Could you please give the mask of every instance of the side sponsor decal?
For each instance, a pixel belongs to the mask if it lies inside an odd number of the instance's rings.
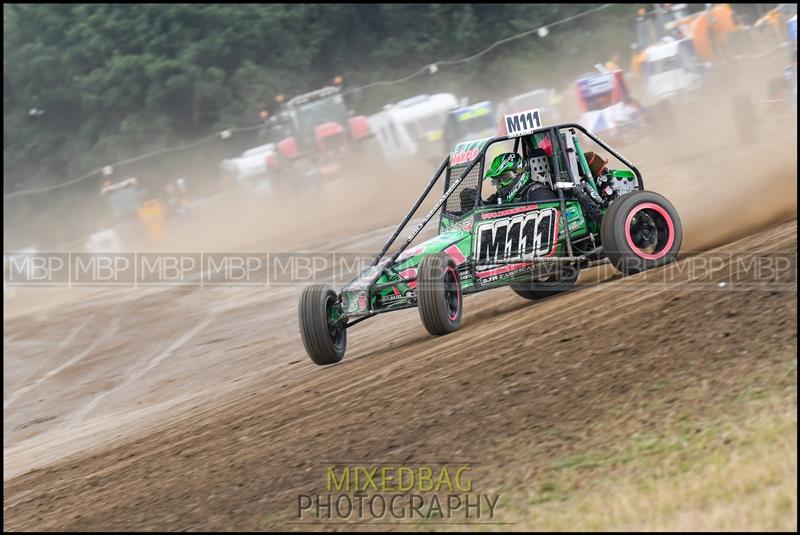
[[[479,139],[460,143],[454,147],[450,154],[450,160],[449,165],[452,166],[470,162],[476,158],[485,144],[490,138]]]
[[[389,295],[381,296],[379,299],[379,303],[382,305],[389,305],[396,302],[401,301],[408,301],[412,295],[410,291],[405,294],[396,293]]]
[[[460,266],[466,259],[460,250],[457,245],[454,244],[444,250],[444,252],[452,258],[456,264],[456,266]]]
[[[484,285],[505,278],[517,275],[530,270],[533,266],[529,263],[516,263],[497,268],[476,272],[480,284]]]
[[[451,166],[460,164],[471,161],[477,157],[480,149],[478,148],[474,148],[467,151],[458,153],[451,156],[450,161]]]
[[[516,260],[522,262],[554,254],[557,243],[558,229],[558,212],[554,207],[481,222],[476,228],[476,244],[475,253],[479,270],[499,274],[507,270],[511,271],[522,266],[514,264],[492,265],[496,262],[504,262]]]
[[[409,278],[416,277],[417,273],[417,268],[409,268],[398,273],[401,278]],[[417,284],[415,280],[407,283],[408,287],[415,290]]]
[[[499,217],[508,216],[537,209],[539,205],[528,205],[524,206],[505,210],[490,212],[485,212],[481,215],[481,219],[493,219]]]

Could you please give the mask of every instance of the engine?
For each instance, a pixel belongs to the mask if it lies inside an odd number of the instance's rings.
[[[613,170],[607,169],[595,179],[599,194],[603,201],[602,207],[607,208],[612,201],[637,189],[636,177],[632,172],[624,170]]]

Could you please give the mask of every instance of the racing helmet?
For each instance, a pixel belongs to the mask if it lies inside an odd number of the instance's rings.
[[[519,175],[526,170],[526,162],[520,155],[515,152],[507,152],[499,155],[494,158],[490,167],[485,176],[484,180],[491,180],[497,188],[506,187],[512,184]]]

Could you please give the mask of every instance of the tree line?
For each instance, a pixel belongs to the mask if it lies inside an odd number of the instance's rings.
[[[184,143],[226,128],[257,123],[259,110],[268,108],[277,94],[290,96],[329,84],[334,75],[343,75],[346,87],[400,77],[434,61],[460,58],[479,51],[498,40],[586,10],[597,4],[429,4],[425,5],[271,4],[4,4],[4,192],[55,183],[84,174],[103,165],[168,146]],[[585,58],[584,70],[630,42],[636,6],[616,6],[552,29],[545,39],[532,35],[501,46],[474,61],[450,67],[407,83],[366,90],[350,104],[360,113],[372,113],[388,102],[422,92],[472,87],[476,98],[489,98],[535,76],[548,84]]]

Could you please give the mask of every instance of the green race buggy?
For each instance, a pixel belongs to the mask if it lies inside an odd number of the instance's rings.
[[[458,143],[446,157],[413,206],[367,269],[338,292],[322,283],[305,287],[299,303],[299,325],[305,348],[312,361],[320,366],[339,362],[345,354],[348,328],[370,317],[395,310],[417,307],[424,327],[434,336],[455,332],[461,324],[464,295],[507,285],[522,298],[537,300],[569,290],[576,283],[580,269],[608,261],[624,274],[632,274],[666,264],[676,259],[682,240],[682,225],[673,204],[659,194],[645,190],[641,174],[636,167],[595,135],[576,123],[542,126],[537,109],[505,116],[501,124],[502,135]],[[490,204],[485,201],[490,185],[483,180],[488,152],[513,145],[513,151],[525,159],[531,176],[553,193],[549,200]],[[444,181],[444,193],[393,254],[385,255],[440,179]],[[625,169],[610,169],[595,152],[584,152],[580,136],[585,136],[622,163]],[[419,233],[438,214],[438,236],[408,248]]]

